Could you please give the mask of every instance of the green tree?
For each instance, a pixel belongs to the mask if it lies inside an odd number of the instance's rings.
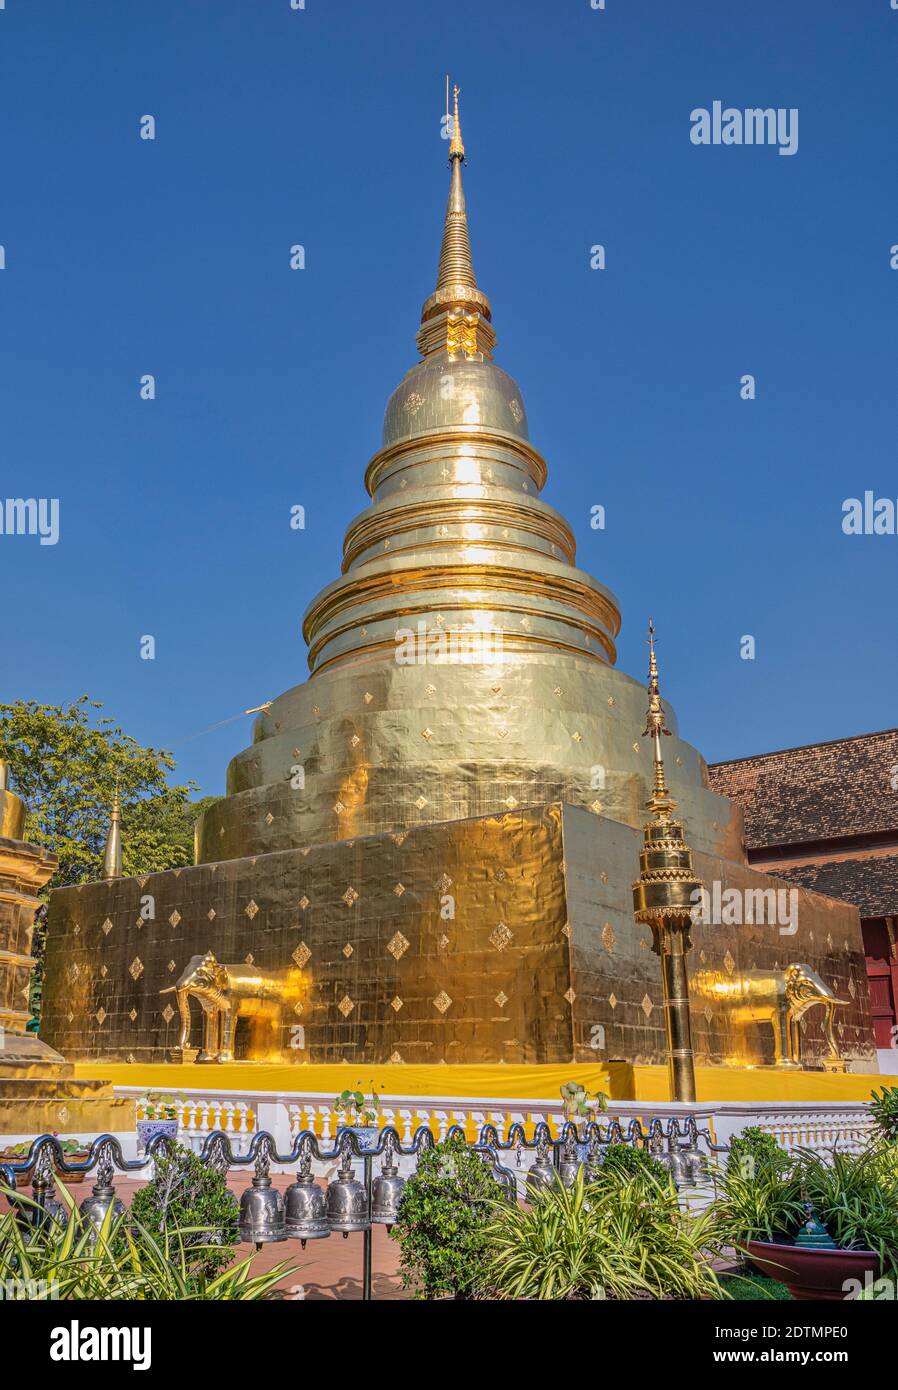
[[[414,1290],[420,1298],[431,1299],[448,1294],[463,1298],[476,1296],[482,1289],[487,1251],[487,1225],[501,1192],[481,1158],[459,1136],[455,1136],[421,1153],[415,1174],[408,1180],[400,1204],[397,1221],[390,1234],[400,1245],[400,1264],[403,1286]]]
[[[130,1217],[152,1235],[175,1240],[190,1278],[212,1279],[232,1262],[239,1235],[238,1228],[239,1206],[223,1175],[186,1147],[176,1144],[170,1151],[155,1157],[153,1178],[135,1194],[130,1207]]]
[[[114,794],[118,788],[122,810],[123,873],[128,876],[184,866],[193,862],[193,828],[197,815],[217,798],[190,801],[196,784],[169,785],[167,774],[176,767],[172,753],[140,745],[110,719],[96,717],[102,705],[83,696],[62,707],[21,700],[0,706],[0,756],[11,763],[12,787],[28,804],[25,838],[50,850],[59,857],[59,869],[44,891],[101,877],[102,859]],[[32,948],[39,963],[32,976],[32,1010],[38,1014],[42,971],[43,923],[39,915]]]

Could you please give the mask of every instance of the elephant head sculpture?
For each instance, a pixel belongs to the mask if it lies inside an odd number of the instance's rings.
[[[727,977],[708,970],[698,972],[694,980],[694,992],[716,1002],[724,1008],[730,1023],[771,1023],[773,1034],[773,1059],[776,1066],[795,1069],[801,1065],[801,1044],[798,1022],[810,1008],[820,1006],[825,1009],[824,1032],[831,1057],[840,1057],[832,1026],[835,1010],[849,1002],[838,998],[822,978],[807,963],[789,963],[783,970],[745,970]]]
[[[821,977],[806,964],[792,962],[785,970],[785,994],[788,1005],[788,1051],[796,1060],[800,1060],[800,1039],[798,1031],[799,1020],[812,1007],[821,1005],[825,1008],[824,1031],[831,1057],[836,1059],[840,1056],[834,1033],[834,1016],[836,1008],[846,1006],[848,1001],[839,999]]]

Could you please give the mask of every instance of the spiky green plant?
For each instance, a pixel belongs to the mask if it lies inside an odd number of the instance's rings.
[[[898,1144],[898,1088],[892,1087],[883,1087],[881,1094],[875,1090],[872,1093],[872,1099],[869,1105],[869,1110],[878,1127],[883,1139],[890,1144]]]
[[[812,1150],[800,1150],[797,1168],[803,1191],[818,1218],[841,1248],[873,1250],[880,1256],[883,1274],[898,1273],[898,1170],[875,1145],[859,1154],[851,1154],[835,1148],[824,1157]]]
[[[634,1179],[619,1173],[609,1173],[604,1182],[589,1183],[582,1168],[572,1188],[551,1187],[529,1208],[497,1207],[487,1228],[489,1247],[488,1279],[498,1297],[549,1300],[721,1297],[720,1285],[708,1259],[719,1248],[713,1217],[683,1213],[669,1179],[659,1180],[647,1171]]]
[[[28,1218],[37,1210],[30,1198],[1,1188],[11,1207],[0,1218],[0,1283],[7,1287],[26,1289],[30,1298],[79,1301],[88,1300],[212,1301],[223,1300],[253,1301],[268,1298],[278,1283],[297,1268],[284,1261],[262,1275],[252,1275],[253,1255],[210,1277],[196,1269],[195,1258],[202,1245],[182,1237],[210,1238],[214,1233],[170,1227],[159,1236],[134,1221],[128,1212],[116,1217],[110,1208],[99,1231],[83,1222],[71,1197],[63,1188],[58,1195],[67,1211],[65,1222],[48,1221],[37,1227]]]
[[[717,1193],[714,1208],[722,1237],[728,1245],[741,1250],[750,1239],[779,1242],[790,1241],[806,1218],[800,1179],[793,1168],[784,1173],[778,1167],[762,1164],[744,1164],[740,1163],[715,1172],[714,1177]]]

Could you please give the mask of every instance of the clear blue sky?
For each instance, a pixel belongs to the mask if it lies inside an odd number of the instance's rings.
[[[477,274],[493,302],[499,361],[522,385],[534,441],[550,462],[546,498],[572,521],[581,564],[617,592],[624,616],[619,664],[642,678],[648,614],[659,629],[664,684],[685,736],[711,760],[894,725],[898,659],[894,619],[898,536],[844,537],[841,502],[866,490],[896,498],[896,273],[888,249],[898,241],[898,15],[886,0],[607,0],[604,13],[582,0],[309,0],[303,12],[283,0],[7,0],[0,16],[0,390],[0,494],[60,497],[62,535],[54,548],[24,537],[0,538],[0,697],[60,702],[86,691],[140,741],[172,749],[206,794],[222,791],[226,761],[250,740],[249,718],[195,739],[189,736],[305,679],[301,616],[311,595],[337,575],[344,525],[366,502],[362,481],[389,393],[412,362],[420,304],[433,286],[448,176],[439,125],[445,71],[461,83],[467,193]],[[799,152],[789,159],[772,148],[694,147],[689,138],[692,108],[731,105],[799,108]],[[289,270],[290,244],[306,245],[307,270]],[[156,374],[157,400],[139,400],[141,374]],[[141,115],[157,118],[155,143],[137,138]],[[606,244],[607,270],[589,270],[592,244]],[[138,659],[143,633],[156,636],[156,661]],[[740,400],[742,374],[757,376],[757,400]],[[306,507],[306,531],[289,529],[289,508]],[[607,507],[606,530],[590,530],[590,507]],[[756,660],[739,659],[741,635],[756,637]]]

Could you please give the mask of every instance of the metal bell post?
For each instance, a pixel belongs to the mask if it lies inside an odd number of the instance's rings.
[[[36,1159],[32,1184],[33,1197],[36,1207],[27,1210],[26,1220],[36,1228],[50,1221],[54,1221],[61,1226],[65,1226],[67,1222],[67,1212],[63,1205],[54,1197],[55,1184],[53,1160],[54,1141],[50,1140],[40,1148]]]
[[[341,1140],[340,1166],[337,1177],[327,1186],[327,1217],[331,1231],[337,1231],[347,1238],[349,1234],[361,1231],[364,1235],[363,1272],[363,1301],[369,1301],[371,1297],[372,1269],[372,1243],[371,1220],[372,1192],[372,1155],[363,1154],[364,1182],[357,1181],[352,1163],[355,1137],[345,1132]]]
[[[95,1244],[97,1236],[102,1229],[109,1210],[113,1212],[113,1221],[125,1213],[125,1205],[116,1194],[113,1185],[114,1164],[111,1148],[108,1144],[103,1144],[100,1149],[98,1163],[97,1180],[93,1187],[91,1195],[82,1200],[79,1210],[84,1225],[91,1225],[95,1229],[91,1234],[91,1245]]]

